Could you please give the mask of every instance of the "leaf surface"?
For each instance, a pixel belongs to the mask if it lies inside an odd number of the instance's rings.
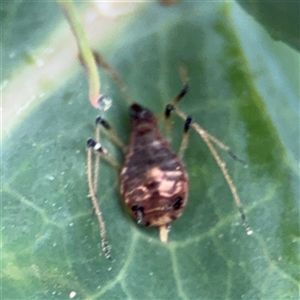
[[[124,80],[134,99],[159,114],[180,90],[182,85],[178,70],[182,63],[186,66],[190,80],[190,91],[180,104],[180,108],[211,133],[233,148],[236,153],[247,161],[248,168],[244,168],[225,153],[218,151],[225,161],[239,192],[250,224],[254,231],[253,236],[247,236],[241,223],[239,214],[224,178],[204,143],[195,132],[191,132],[189,145],[184,160],[189,173],[189,202],[182,217],[173,224],[168,245],[160,244],[157,229],[138,227],[126,213],[118,192],[118,173],[102,160],[99,181],[99,199],[115,263],[108,262],[102,253],[97,221],[88,198],[85,170],[85,143],[87,138],[93,135],[93,122],[98,113],[89,105],[86,79],[83,69],[47,96],[47,100],[36,107],[10,133],[3,143],[2,240],[3,265],[2,269],[3,299],[94,299],[298,299],[299,293],[299,154],[299,115],[299,54],[282,44],[275,42],[234,3],[185,3],[165,8],[153,3],[142,6],[124,27],[104,45],[100,44],[96,47]],[[130,132],[128,106],[117,85],[101,70],[103,92],[114,100],[112,107],[102,114],[127,143]],[[183,122],[174,116],[172,146],[177,150],[181,140]],[[121,163],[124,158],[103,132],[102,143]],[[15,17],[12,22],[15,31],[23,26],[20,19]],[[29,9],[25,2],[17,8],[17,3],[11,5],[13,9]],[[34,31],[36,25],[33,21],[28,30]]]

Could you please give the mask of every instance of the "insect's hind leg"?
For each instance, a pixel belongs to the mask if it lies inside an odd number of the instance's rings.
[[[192,122],[192,117],[188,116],[185,121],[184,128],[184,130],[181,143],[178,154],[180,158],[183,158],[184,154],[185,151],[188,145],[189,135],[190,130],[190,126]]]
[[[170,116],[171,112],[174,108],[174,107],[187,93],[189,89],[188,81],[182,88],[180,92],[178,94],[172,101],[171,103],[166,106],[165,111],[164,117],[165,117],[166,135],[166,137],[170,140],[171,140],[172,126],[172,122]]]
[[[177,105],[186,93],[188,90],[188,83],[186,83],[179,94],[175,97],[171,104],[167,105],[165,113],[166,118],[170,116],[170,113],[173,109],[177,115],[183,120],[185,120],[185,130],[179,152],[178,154],[182,156],[187,146],[188,138],[188,131],[189,127],[193,127],[207,145],[215,160],[222,172],[233,196],[235,202],[239,210],[241,217],[243,225],[248,235],[251,235],[253,232],[247,221],[242,204],[232,179],[227,170],[226,165],[222,160],[217,152],[214,147],[213,144],[217,145],[219,148],[225,151],[235,160],[241,163],[246,167],[246,163],[235,154],[231,149],[205,130],[198,124],[189,120],[189,117],[180,110]]]
[[[240,198],[237,192],[236,186],[234,184],[232,179],[227,170],[226,165],[220,157],[213,145],[213,143],[215,144],[225,151],[229,152],[230,156],[239,161],[240,162],[244,162],[237,158],[235,154],[233,154],[229,147],[225,145],[207,132],[197,123],[193,122],[191,125],[200,136],[205,143],[208,147],[215,160],[222,172],[225,179],[226,180],[232,194],[232,195],[241,215],[242,223],[248,235],[251,235],[253,232],[251,228],[248,224]],[[174,109],[176,113],[181,119],[186,120],[187,118],[186,114],[181,111],[181,110],[174,106]]]
[[[182,158],[188,143],[189,131],[190,125],[192,121],[192,117],[187,117],[185,121],[184,128],[184,130],[181,143],[178,154],[180,158]],[[168,104],[165,109],[165,113],[164,114],[165,118],[166,130],[166,135],[167,139],[171,140],[172,127],[172,123],[170,117],[171,113],[174,108],[174,104]],[[168,233],[170,229],[170,224],[167,224],[159,226],[160,239],[162,243],[167,243],[168,237]],[[188,82],[187,84],[183,86],[183,87],[177,96],[173,99],[172,103],[176,103],[179,102],[182,97],[184,97],[188,91]]]
[[[183,79],[184,82],[186,82],[177,96],[173,99],[171,103],[167,105],[165,110],[166,132],[166,136],[170,139],[172,128],[172,123],[170,119],[170,114],[173,109],[175,111],[177,115],[180,110],[178,108],[178,104],[187,93],[189,90],[189,83],[185,68],[184,67],[181,71]],[[210,141],[217,145],[219,148],[227,152],[230,157],[239,162],[245,167],[247,166],[246,162],[238,157],[231,149],[231,148],[223,143],[215,137],[199,126],[204,133]],[[186,119],[185,117],[181,117],[182,119]]]
[[[99,172],[100,162],[100,155],[113,166],[119,169],[120,167],[119,163],[108,152],[100,143],[100,124],[106,128],[109,132],[111,136],[113,141],[121,147],[124,145],[122,143],[110,128],[109,124],[101,118],[99,116],[96,120],[95,134],[95,138],[88,139],[86,148],[87,154],[87,176],[89,191],[89,196],[92,202],[93,208],[97,217],[100,229],[100,233],[102,245],[102,248],[106,258],[112,261],[113,260],[110,253],[110,247],[107,241],[106,237],[106,233],[105,224],[102,215],[100,207],[97,200],[97,189]],[[93,150],[97,150],[94,161],[93,160]]]
[[[100,158],[100,156],[98,160],[96,158],[96,162],[94,168],[95,168],[93,173],[93,165],[92,154],[91,139],[88,140],[86,151],[87,153],[87,178],[89,190],[89,194],[88,197],[90,197],[92,202],[93,208],[97,217],[100,229],[100,235],[101,239],[102,249],[106,258],[112,261],[113,260],[110,251],[110,247],[107,241],[105,223],[103,219],[100,207],[98,203],[96,194],[97,190],[97,183]],[[94,140],[93,141],[96,143]],[[94,179],[93,177],[94,174]]]
[[[189,86],[188,81],[182,88],[175,98],[173,99],[171,103],[167,105],[165,109],[165,113],[166,133],[166,137],[170,140],[171,140],[172,126],[171,118],[170,117],[171,113],[175,108],[175,107],[180,100],[186,95],[189,89]],[[185,119],[184,130],[180,147],[178,153],[179,157],[182,158],[187,147],[188,143],[189,133],[189,129],[192,122],[192,118],[189,116]]]
[[[184,125],[184,129],[183,133],[180,147],[178,152],[178,156],[182,159],[184,155],[184,153],[187,147],[188,143],[189,136],[189,132],[190,126],[192,122],[192,117],[190,116],[188,116],[185,121]],[[165,113],[166,121],[167,121],[166,125],[168,125],[169,122],[169,128],[171,131],[171,126],[170,117],[171,111],[174,110],[174,106],[173,104],[169,104],[166,106]]]

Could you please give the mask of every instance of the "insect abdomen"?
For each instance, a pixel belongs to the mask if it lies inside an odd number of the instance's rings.
[[[150,111],[134,103],[131,107],[131,133],[130,142],[124,165],[120,176],[122,197],[137,222],[146,226],[159,226],[168,224],[179,217],[182,213],[187,201],[187,196],[188,182],[186,170],[179,158],[171,149],[168,143],[159,131],[156,119]]]

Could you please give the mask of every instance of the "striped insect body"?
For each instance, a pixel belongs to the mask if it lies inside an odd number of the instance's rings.
[[[136,219],[138,224],[149,226],[165,227],[182,215],[188,196],[188,177],[187,172],[181,160],[176,153],[172,151],[170,145],[162,135],[159,130],[156,118],[151,111],[135,103],[130,107],[131,115],[131,132],[129,145],[120,177],[120,189],[121,195],[131,214]]]

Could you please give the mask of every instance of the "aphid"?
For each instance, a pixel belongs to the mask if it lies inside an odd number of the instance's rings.
[[[180,217],[187,202],[188,178],[186,170],[178,155],[173,152],[169,144],[159,131],[156,118],[149,110],[135,103],[130,106],[131,120],[131,133],[129,145],[124,165],[120,175],[120,191],[122,197],[138,224],[149,226],[156,226],[160,228],[162,242],[167,242],[166,229],[172,221]],[[191,119],[189,118],[186,124],[190,123]],[[186,133],[189,126],[187,124]]]
[[[167,131],[170,135],[171,127],[170,114],[172,110],[180,117],[185,120],[181,146],[178,154],[172,151],[171,147],[165,137],[161,134],[157,123],[157,119],[150,110],[132,101],[131,97],[127,97],[130,107],[131,129],[129,144],[126,148],[121,140],[106,121],[99,116],[96,121],[96,125],[101,125],[109,132],[112,139],[125,153],[125,162],[121,169],[115,160],[101,145],[98,138],[99,130],[97,128],[96,140],[92,139],[87,140],[88,162],[88,178],[90,194],[100,224],[103,249],[106,257],[110,258],[110,251],[107,243],[104,224],[96,197],[96,186],[99,160],[96,164],[93,181],[91,152],[92,148],[98,152],[109,162],[116,167],[120,168],[120,194],[130,213],[139,225],[150,226],[155,226],[159,228],[161,241],[166,243],[168,239],[168,229],[171,223],[182,215],[188,199],[188,175],[182,160],[183,154],[187,146],[189,130],[191,126],[198,132],[209,148],[224,175],[241,214],[243,224],[248,234],[252,234],[252,229],[248,226],[238,194],[225,166],[215,149],[213,143],[229,153],[234,159],[242,162],[230,149],[195,123],[190,116],[186,116],[177,106],[178,103],[188,91],[188,84],[186,84],[174,100],[166,106],[165,115]],[[125,86],[116,72],[102,60],[101,56],[96,56],[97,62],[109,72],[123,90]]]

